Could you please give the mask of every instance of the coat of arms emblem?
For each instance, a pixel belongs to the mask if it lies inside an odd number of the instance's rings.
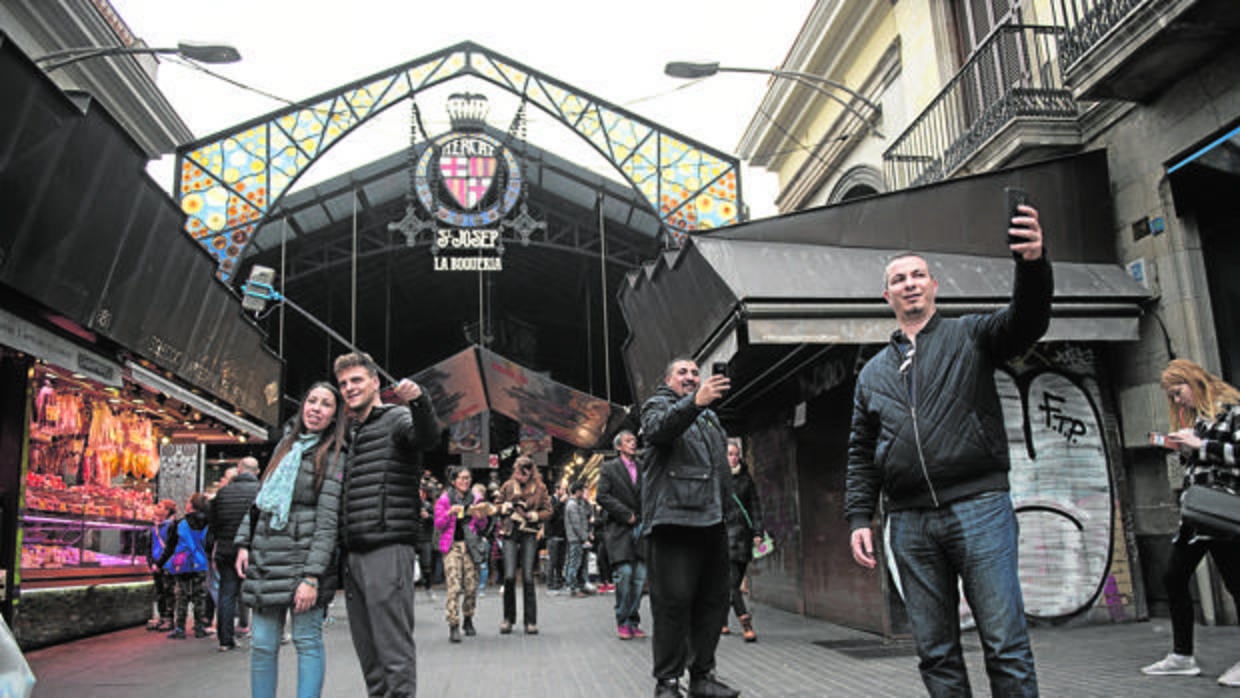
[[[469,211],[475,210],[486,197],[494,182],[499,159],[493,154],[493,146],[481,140],[467,137],[458,139],[448,145],[457,147],[446,148],[440,153],[439,162],[443,185],[455,202],[461,209]],[[484,151],[491,154],[461,154],[459,153],[483,153]]]

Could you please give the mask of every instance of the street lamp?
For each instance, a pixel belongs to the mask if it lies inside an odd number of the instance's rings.
[[[154,48],[142,46],[82,47],[59,50],[34,59],[36,64],[43,68],[45,72],[50,72],[70,64],[87,59],[106,56],[144,54],[174,54],[188,59],[205,63],[219,64],[238,62],[241,57],[239,51],[230,45],[220,44],[211,44],[184,41],[172,48]]]
[[[825,77],[797,71],[770,69],[727,67],[720,66],[718,62],[703,63],[675,61],[667,63],[665,67],[665,74],[672,77],[690,79],[704,78],[723,72],[761,74],[795,80],[819,92],[837,102],[860,119],[874,135],[880,138],[884,137],[878,130],[872,121],[854,107],[851,102],[824,88],[823,84],[842,91],[859,100],[877,116],[883,111],[880,106],[846,85]]]

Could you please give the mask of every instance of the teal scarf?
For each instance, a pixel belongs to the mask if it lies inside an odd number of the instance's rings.
[[[311,433],[297,436],[288,452],[282,459],[272,474],[263,485],[255,501],[255,505],[260,510],[271,514],[270,527],[275,530],[282,530],[286,527],[294,488],[304,453],[318,444],[319,434]]]

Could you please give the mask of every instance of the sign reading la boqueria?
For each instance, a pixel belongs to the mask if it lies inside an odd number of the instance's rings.
[[[480,254],[484,252],[497,253],[500,247],[500,231],[491,229],[449,229],[437,231],[433,247],[438,250],[434,257],[434,271],[502,271],[502,258],[496,254]],[[476,256],[472,256],[441,254],[446,250],[476,251]]]
[[[516,158],[500,141],[483,132],[452,132],[434,139],[421,155],[415,167],[415,192],[422,206],[432,213],[435,220],[455,227],[436,231],[431,245],[435,271],[502,271],[503,238],[498,229],[487,227],[496,225],[518,204],[521,194],[521,172]]]

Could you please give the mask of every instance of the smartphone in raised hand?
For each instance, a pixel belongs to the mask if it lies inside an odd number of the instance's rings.
[[[1022,217],[1026,215],[1018,209],[1020,205],[1029,205],[1029,198],[1024,189],[1017,187],[1005,187],[1006,213],[1007,217],[1004,227],[1008,245],[1024,243],[1028,239],[1007,233],[1008,228],[1018,228],[1025,227],[1013,223],[1012,219],[1016,217]]]

